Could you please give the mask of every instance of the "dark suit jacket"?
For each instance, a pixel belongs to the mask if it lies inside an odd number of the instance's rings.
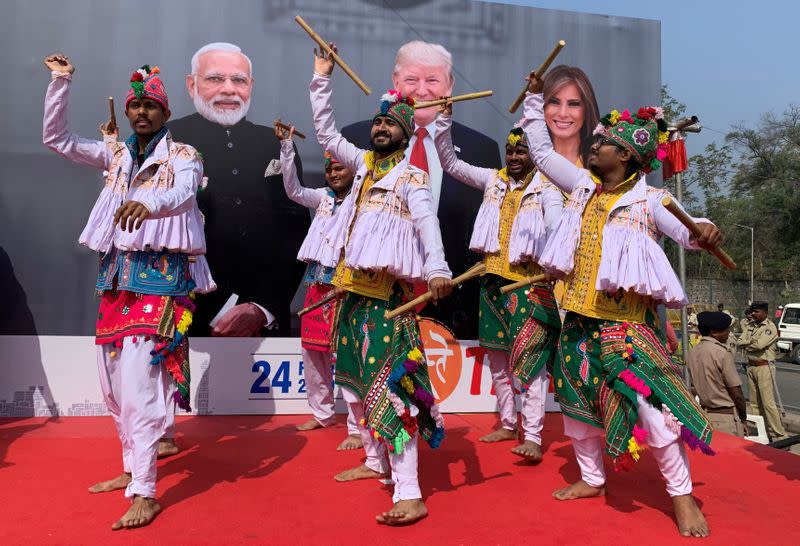
[[[209,121],[196,113],[168,123],[174,139],[194,146],[203,155],[204,171],[209,180],[207,188],[198,194],[198,204],[205,218],[205,231],[207,242],[207,257],[212,275],[218,286],[217,292],[197,297],[197,309],[191,331],[195,335],[210,335],[209,322],[233,292],[239,294],[239,303],[254,302],[266,308],[277,318],[278,329],[269,331],[270,335],[290,335],[289,305],[301,280],[306,265],[295,258],[310,225],[308,210],[287,199],[280,174],[265,179],[265,171],[271,160],[280,158],[280,144],[272,129],[254,124],[244,119],[229,129]],[[298,174],[302,180],[302,171],[298,156]]]
[[[469,242],[477,213],[483,198],[481,192],[443,173],[439,203],[438,217],[447,261],[454,276],[459,275],[480,260],[481,256],[469,250]],[[477,339],[479,280],[472,280],[459,289],[455,290],[450,298],[436,306],[427,305],[422,314],[439,320],[451,328],[459,339]],[[498,145],[494,140],[457,122],[452,123],[452,138],[454,145],[461,150],[455,153],[460,158],[476,166],[499,169],[502,165]],[[356,145],[365,149],[371,149],[370,139],[371,121],[363,121],[348,126],[342,129],[343,136]]]

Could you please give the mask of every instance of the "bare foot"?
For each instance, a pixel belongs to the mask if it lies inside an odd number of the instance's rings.
[[[171,438],[160,438],[158,445],[157,457],[158,459],[169,457],[177,454],[181,451],[176,444],[175,440]]]
[[[302,424],[296,426],[297,431],[308,431],[313,430],[319,428],[323,428],[323,425],[318,422],[317,420],[313,418]]]
[[[161,510],[161,506],[154,499],[140,496],[135,496],[131,506],[121,519],[112,525],[112,530],[118,530],[124,528],[130,528],[141,527],[149,524]]]
[[[705,518],[691,494],[672,497],[677,524],[681,535],[687,537],[706,537],[710,535],[710,531]]]
[[[405,525],[413,523],[427,516],[428,514],[427,508],[421,499],[413,499],[397,501],[389,512],[385,512],[375,517],[378,523],[390,525]]]
[[[606,495],[606,490],[605,486],[595,487],[591,486],[581,479],[567,487],[556,491],[552,495],[559,500],[573,500],[581,498],[589,498],[602,496]]]
[[[350,434],[343,440],[337,448],[338,451],[347,450],[352,450],[359,449],[363,447],[363,442],[361,438],[360,434]]]
[[[525,459],[530,462],[535,463],[541,462],[542,456],[541,446],[532,441],[526,440],[524,442],[511,450],[511,452]]]
[[[132,479],[131,474],[127,473],[124,473],[110,480],[99,482],[88,488],[90,493],[97,493],[108,492],[121,489],[125,489]]]
[[[362,464],[360,466],[346,470],[334,476],[334,479],[339,482],[344,482],[365,479],[379,479],[388,477],[388,472],[380,473],[373,470]]]
[[[479,437],[479,441],[487,443],[492,443],[504,441],[513,440],[517,438],[517,435],[515,431],[503,428],[499,428],[491,433],[480,438]]]

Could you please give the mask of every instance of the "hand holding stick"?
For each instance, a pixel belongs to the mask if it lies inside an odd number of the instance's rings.
[[[118,135],[118,129],[117,127],[114,109],[114,102],[113,97],[108,97],[109,111],[110,115],[109,120],[99,125],[99,129],[104,139],[109,138],[117,139]]]
[[[293,128],[294,130],[293,134],[302,139],[306,139],[306,136],[295,128],[293,125],[283,123],[279,118],[274,121],[274,127],[281,130],[287,134],[287,138],[289,133]]]
[[[502,294],[505,294],[523,287],[529,286],[533,284],[547,281],[551,278],[546,274],[541,274],[531,277],[527,277],[524,279],[511,284],[506,285],[500,288]]]
[[[484,91],[442,98],[430,101],[424,101],[416,102],[414,106],[415,110],[431,107],[439,106],[448,103],[470,100],[487,97],[493,95],[493,91],[491,90]]]
[[[304,308],[297,313],[299,317],[301,317],[306,314],[312,311],[321,307],[332,300],[338,298],[339,294],[336,290],[332,290],[324,297],[320,300],[311,305]]]
[[[391,311],[386,311],[384,315],[385,319],[390,320],[404,313],[413,309],[418,305],[431,299],[432,295],[432,291],[427,292],[410,301]],[[453,285],[457,286],[470,279],[482,275],[486,270],[486,266],[482,263],[478,263],[461,275],[451,280]]]
[[[115,115],[114,100],[112,96],[108,97],[109,111],[110,116],[109,119],[109,123],[107,127],[110,132],[117,132],[117,124]]]
[[[563,39],[558,41],[546,59],[535,72],[537,79],[541,80],[545,73],[562,49],[567,44]],[[510,113],[515,113],[524,100],[529,87],[526,85],[512,104],[508,109]]]
[[[702,235],[702,230],[686,212],[682,209],[666,195],[662,200],[662,205],[682,223],[689,230],[693,237],[698,238]],[[713,255],[727,268],[733,270],[738,268],[730,256],[721,248],[718,247],[708,251]]]
[[[335,63],[339,65],[342,69],[356,84],[366,95],[371,95],[371,90],[339,56],[335,50],[323,39],[305,22],[301,16],[297,15],[294,19],[309,35],[319,46],[323,50],[327,52]]]

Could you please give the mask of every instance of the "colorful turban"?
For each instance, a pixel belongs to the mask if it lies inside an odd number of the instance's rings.
[[[326,168],[336,163],[341,163],[331,155],[330,152],[325,152],[324,157],[324,167]]]
[[[158,75],[161,70],[156,66],[151,69],[149,65],[144,65],[133,73],[130,79],[131,84],[125,102],[125,109],[133,99],[149,98],[159,103],[165,111],[169,108],[168,99],[164,85],[161,79]]]
[[[525,132],[521,127],[514,127],[509,133],[507,139],[508,144],[512,146],[520,146],[529,147]]]
[[[647,107],[638,109],[635,118],[631,117],[630,113],[627,109],[620,113],[615,109],[601,119],[594,131],[594,135],[603,135],[629,151],[639,163],[643,172],[648,173],[661,167],[663,160],[667,157],[669,133],[667,124],[663,118],[663,109],[656,107]]]
[[[388,117],[396,121],[403,129],[407,137],[410,138],[413,132],[414,100],[408,97],[403,97],[397,90],[389,90],[381,97],[381,103],[377,112],[373,117],[373,121],[377,118],[383,116]]]

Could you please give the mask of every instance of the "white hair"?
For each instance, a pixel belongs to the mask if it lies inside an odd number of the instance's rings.
[[[431,67],[434,66],[445,66],[451,81],[453,81],[452,66],[452,55],[446,48],[441,45],[417,40],[409,42],[401,46],[397,52],[395,63],[394,73],[397,74],[403,65],[410,63]]]
[[[199,59],[203,54],[214,51],[222,51],[239,53],[247,60],[251,78],[252,76],[252,63],[249,57],[241,51],[241,48],[233,44],[225,42],[213,42],[205,45],[196,51],[191,60],[191,74],[196,76],[199,63]]]

